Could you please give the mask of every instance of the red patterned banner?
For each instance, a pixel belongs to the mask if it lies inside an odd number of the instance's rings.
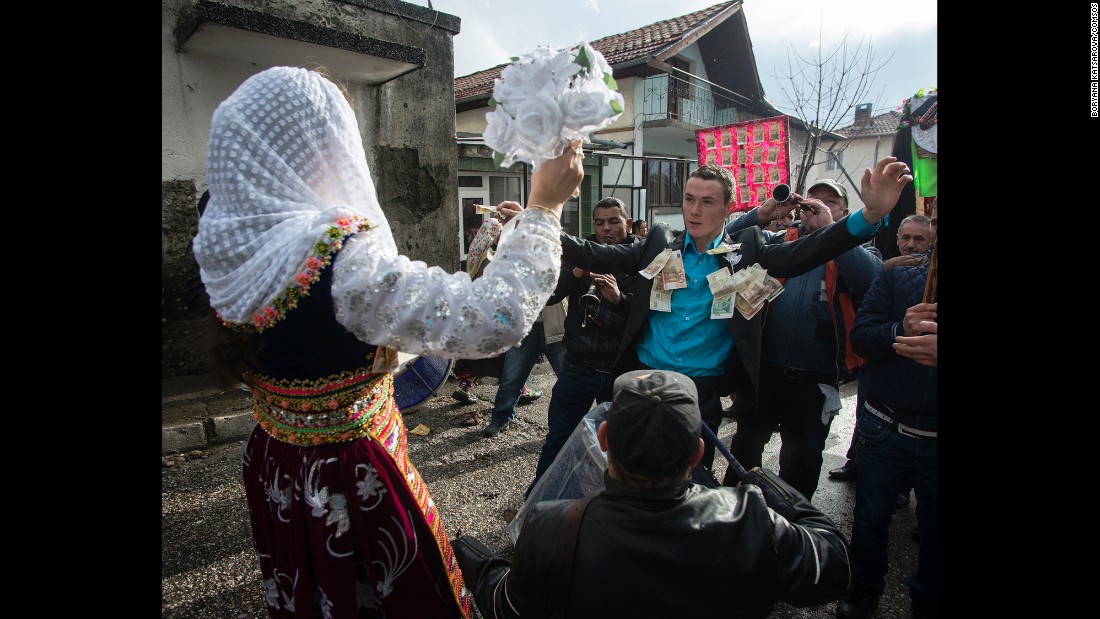
[[[789,117],[784,115],[696,130],[698,160],[700,165],[713,164],[729,169],[735,177],[735,212],[746,211],[766,201],[775,185],[790,183],[789,162]]]

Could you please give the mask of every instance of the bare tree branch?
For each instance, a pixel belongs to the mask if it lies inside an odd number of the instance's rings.
[[[806,129],[794,186],[796,192],[802,192],[811,169],[817,163],[835,155],[824,155],[830,150],[836,153],[842,152],[843,146],[837,149],[824,149],[820,146],[827,135],[850,123],[855,107],[870,98],[876,74],[889,62],[893,54],[880,64],[876,60],[876,52],[869,39],[863,38],[853,48],[848,41],[850,31],[846,31],[834,49],[826,50],[819,44],[815,51],[804,55],[788,45],[786,72],[772,75],[780,80],[780,90],[787,103],[785,112],[801,121]],[[872,109],[881,107],[884,87],[874,99]],[[821,38],[822,26],[819,21],[819,42]]]

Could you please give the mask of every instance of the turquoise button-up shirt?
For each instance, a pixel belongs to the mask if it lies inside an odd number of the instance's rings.
[[[649,311],[649,327],[639,339],[636,348],[639,360],[644,364],[653,368],[677,371],[687,376],[714,376],[723,374],[725,362],[735,345],[725,327],[725,320],[710,320],[712,297],[707,276],[719,268],[727,268],[718,255],[705,254],[706,249],[717,248],[723,236],[721,232],[702,252],[697,251],[690,235],[685,234],[685,243],[682,252],[687,288],[672,290],[671,312]]]

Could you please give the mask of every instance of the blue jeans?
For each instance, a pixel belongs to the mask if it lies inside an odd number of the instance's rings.
[[[917,571],[908,581],[911,599],[938,605],[938,499],[937,488],[938,466],[938,446],[936,438],[919,438],[902,434],[881,419],[865,410],[858,415],[856,430],[859,468],[851,545],[854,587],[873,593],[882,594],[888,569],[888,536],[890,523],[896,507],[896,497],[907,482],[912,482],[917,501],[916,514],[921,537]]]
[[[543,322],[533,323],[532,329],[519,345],[506,351],[504,355],[502,372],[490,421],[499,422],[512,421],[515,417],[515,409],[524,385],[540,354],[544,353],[556,374],[560,374],[565,351],[560,342],[547,345],[544,338]]]
[[[612,391],[615,375],[611,373],[601,372],[589,367],[573,363],[564,359],[552,392],[548,413],[548,432],[541,450],[534,478],[525,493],[526,496],[553,462],[582,418],[589,412],[594,403],[612,400]]]

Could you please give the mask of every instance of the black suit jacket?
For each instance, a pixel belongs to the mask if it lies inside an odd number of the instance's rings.
[[[846,230],[846,217],[795,241],[769,245],[761,228],[755,226],[741,230],[731,235],[724,232],[722,242],[742,244],[739,249],[726,255],[740,255],[741,259],[731,268],[735,272],[758,263],[774,278],[788,278],[802,274],[860,244],[865,240],[854,237]],[[602,245],[561,233],[563,259],[596,272],[635,272],[645,268],[666,248],[683,249],[685,238],[684,231],[673,232],[667,225],[659,224],[652,227],[644,242],[631,245]],[[727,331],[733,339],[736,354],[727,359],[720,393],[725,394],[750,386],[758,388],[761,342],[765,312],[760,311],[747,321],[736,309],[732,318],[725,319]],[[640,333],[649,327],[649,301],[654,279],[639,278],[631,304],[629,318],[622,338],[616,363],[619,368],[628,369],[622,364],[634,358],[633,348]]]

